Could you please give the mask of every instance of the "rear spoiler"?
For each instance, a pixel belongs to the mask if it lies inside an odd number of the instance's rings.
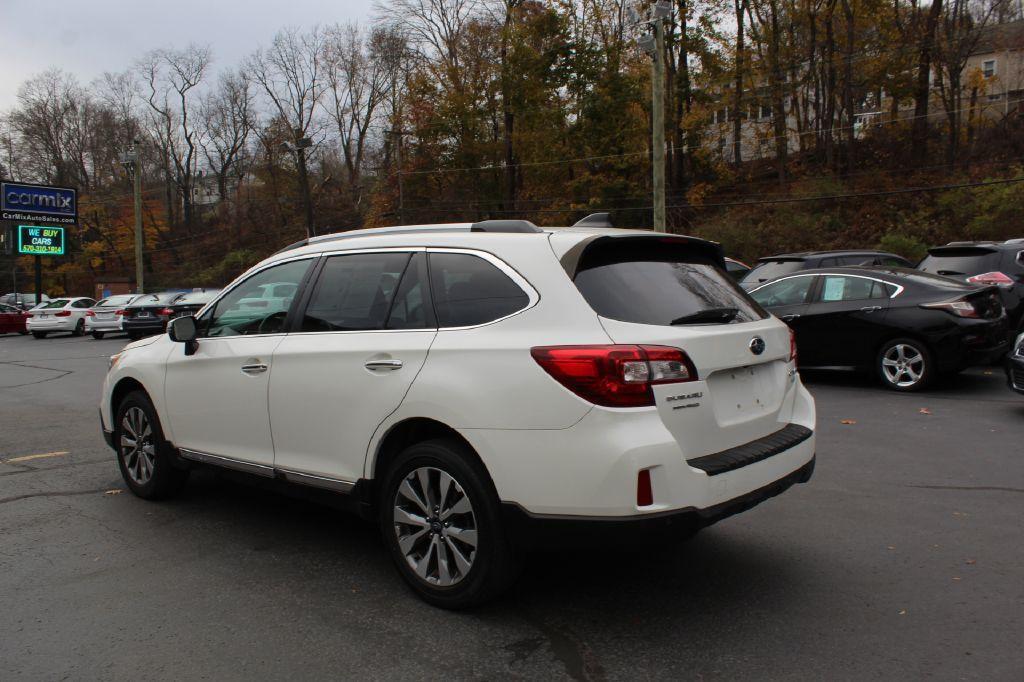
[[[560,262],[571,279],[575,276],[582,256],[589,248],[614,241],[620,243],[660,240],[664,243],[690,247],[697,253],[711,260],[721,268],[725,270],[725,261],[723,249],[719,243],[689,236],[654,233],[634,233],[625,232],[617,234],[596,235],[583,240],[572,247],[561,257]]]

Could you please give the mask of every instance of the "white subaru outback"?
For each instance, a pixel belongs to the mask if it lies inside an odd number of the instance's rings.
[[[417,593],[434,605],[457,609],[491,598],[515,579],[520,549],[581,538],[646,538],[689,533],[810,479],[815,460],[815,404],[798,377],[792,333],[745,294],[725,272],[719,245],[694,238],[603,227],[538,228],[525,220],[370,229],[318,237],[290,246],[247,271],[196,315],[172,320],[168,334],[137,341],[112,357],[100,407],[103,429],[130,490],[147,500],[172,495],[196,466],[215,466],[340,500],[378,523],[400,573]],[[289,295],[265,300],[270,284]]]

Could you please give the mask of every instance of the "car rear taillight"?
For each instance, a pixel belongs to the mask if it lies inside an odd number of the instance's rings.
[[[126,310],[122,309],[120,309],[115,312],[116,317],[117,316],[125,316],[126,314]]]
[[[968,318],[980,318],[981,315],[973,303],[964,299],[956,299],[956,300],[922,304],[920,307],[930,309],[939,309],[959,317]]]
[[[967,282],[972,284],[987,285],[993,285],[1008,288],[1014,285],[1013,279],[1004,273],[997,271],[980,274],[967,278]]]
[[[56,313],[55,312],[55,317],[67,317],[71,316],[71,312],[66,310],[63,310]]]
[[[169,308],[165,308],[161,310],[160,309],[159,314],[162,316],[170,316],[174,314],[174,313],[173,309]]]
[[[555,380],[582,398],[597,405],[608,407],[642,407],[655,405],[652,386],[656,384],[687,382],[697,380],[696,370],[686,353],[677,348],[658,346],[615,345],[534,347],[530,354]]]
[[[789,329],[790,341],[790,362],[795,363],[797,362],[798,356],[795,331],[791,328]]]
[[[88,317],[93,317],[97,314],[92,310],[90,309],[84,314]]]

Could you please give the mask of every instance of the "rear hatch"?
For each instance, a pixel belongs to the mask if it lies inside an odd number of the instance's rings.
[[[943,246],[929,249],[928,254],[921,262],[917,269],[930,273],[951,277],[963,280],[975,275],[999,270],[1000,256],[998,249],[982,246]]]
[[[768,314],[723,272],[720,252],[715,245],[703,241],[665,237],[620,237],[591,240],[570,274],[581,293],[599,317],[613,343],[670,346],[684,350],[697,369],[697,381],[654,385],[655,403],[664,424],[673,435],[687,460],[719,452],[773,434],[788,425],[792,415],[795,380],[792,370],[790,332],[785,325]]]
[[[164,312],[168,309],[169,303],[176,295],[160,295],[145,296],[142,300],[134,302],[129,306],[124,309],[124,319],[140,322],[155,322],[167,319],[168,315]]]

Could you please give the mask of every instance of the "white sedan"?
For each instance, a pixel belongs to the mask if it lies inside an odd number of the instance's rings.
[[[94,299],[83,297],[63,297],[46,302],[32,309],[27,322],[27,328],[37,340],[52,332],[69,332],[73,335],[80,336],[85,333],[85,323],[87,312],[95,303]]]
[[[111,296],[96,303],[86,312],[84,332],[90,334],[97,339],[102,339],[106,333],[122,333],[123,308],[139,298],[139,294],[124,294]]]

